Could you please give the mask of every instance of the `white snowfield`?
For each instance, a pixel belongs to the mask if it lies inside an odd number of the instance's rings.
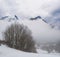
[[[60,55],[58,54],[54,54],[42,53],[30,53],[21,51],[7,47],[3,45],[1,46],[0,47],[0,57],[60,57]]]

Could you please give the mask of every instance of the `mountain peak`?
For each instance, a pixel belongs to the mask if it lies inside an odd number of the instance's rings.
[[[19,19],[17,15],[12,16],[14,17],[9,16],[5,16],[0,18],[0,20],[6,20],[10,22],[12,20],[18,20]]]
[[[36,16],[38,17],[30,18],[30,20],[32,20],[42,19],[41,16]]]

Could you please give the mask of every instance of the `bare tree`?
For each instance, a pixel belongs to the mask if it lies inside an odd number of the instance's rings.
[[[35,44],[32,37],[31,32],[28,28],[28,27],[21,24],[15,23],[13,24],[11,24],[11,26],[7,28],[5,32],[4,31],[5,42],[7,42],[7,45],[10,47],[18,49],[23,51],[30,52],[36,52]]]

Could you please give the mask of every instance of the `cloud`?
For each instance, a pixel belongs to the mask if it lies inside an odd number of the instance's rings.
[[[18,15],[29,17],[29,16],[36,16],[36,15],[41,15],[42,17],[45,17],[47,16],[50,15],[51,12],[53,12],[55,9],[60,7],[59,4],[60,4],[60,0],[7,0],[7,1],[6,0],[2,0],[0,2],[1,5],[0,5],[0,9],[2,9],[5,13],[7,12],[8,14],[17,14]],[[1,3],[2,3],[2,4]],[[1,11],[1,10],[0,10]],[[3,13],[3,12],[2,12]]]
[[[18,23],[23,24],[27,26],[28,26],[28,28],[32,31],[32,35],[35,41],[40,42],[48,42],[46,41],[50,42],[54,42],[59,40],[60,38],[60,30],[56,30],[51,28],[48,24],[43,21],[42,20],[42,19],[38,20],[32,20],[34,21],[28,20],[19,20],[17,21]],[[0,21],[0,36],[1,38],[0,39],[3,39],[4,37],[3,33],[7,28],[8,27],[12,24],[10,23],[15,23],[12,21],[13,22],[4,21]]]
[[[51,11],[51,15],[47,17],[46,18],[45,20],[50,24],[53,26],[54,26],[55,29],[59,29],[60,31],[60,8],[55,9],[52,13]]]

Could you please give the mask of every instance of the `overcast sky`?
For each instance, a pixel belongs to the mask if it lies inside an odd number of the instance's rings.
[[[60,8],[60,4],[59,6],[60,2],[60,0],[0,0],[0,16],[5,15],[12,15],[16,14],[20,16],[27,17],[33,16],[40,15],[43,17],[49,16],[53,14],[50,14]]]

